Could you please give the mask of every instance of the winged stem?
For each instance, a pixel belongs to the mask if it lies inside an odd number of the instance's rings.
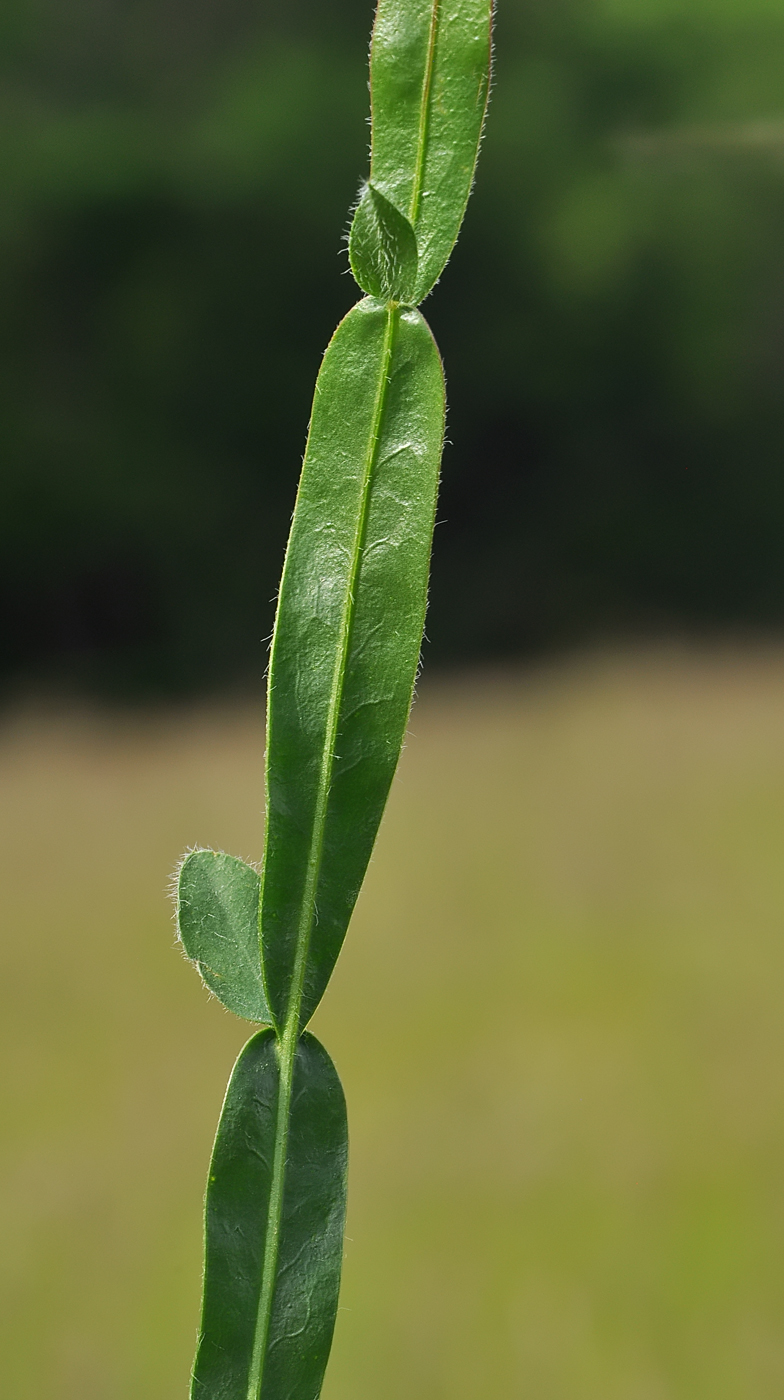
[[[368,513],[367,508],[378,449],[399,308],[393,302],[386,309],[385,333],[370,436],[363,471],[361,505],[357,520],[350,575],[333,678],[308,857],[307,872],[300,913],[291,990],[285,1021],[279,1041],[280,1084],[276,1121],[276,1134],[260,1297],[248,1389],[248,1400],[260,1399],[278,1261],[295,1056],[299,1039],[302,996],[311,934],[316,917],[316,896],[324,843],[324,835],[346,665],[350,645],[357,579],[360,568]],[[274,684],[274,665],[270,674],[270,685]]]
[[[364,876],[403,741],[421,646],[445,409],[443,369],[432,334],[416,306],[439,278],[456,238],[470,188],[487,95],[492,0],[378,0],[371,57],[372,177],[355,212],[349,246],[352,270],[366,296],[342,319],[319,370],[303,471],[282,578],[269,673],[266,776],[267,817],[262,874],[222,853],[195,850],[180,869],[178,915],[183,946],[208,985],[229,1009],[267,1027],[248,1042],[235,1065],[216,1137],[206,1198],[204,1303],[191,1400],[318,1400],[337,1312],[346,1199],[347,1121],[340,1080],[324,1048],[305,1030],[331,975]]]
[[[316,896],[322,859],[326,820],[347,659],[349,651],[358,577],[365,535],[371,484],[377,457],[380,432],[388,385],[395,330],[400,312],[394,302],[387,306],[384,339],[374,405],[372,423],[364,466],[360,502],[354,537],[352,558],[330,695],[307,864],[307,871],[300,912],[290,997],[281,1045],[293,1060],[299,1028],[301,1005],[311,932],[317,915]],[[270,674],[270,687],[274,682],[274,659]]]
[[[261,1289],[248,1380],[247,1400],[259,1400],[263,1379],[264,1361],[266,1356],[279,1251],[290,1119],[290,1112],[296,1038],[294,1036],[291,1051],[284,1041],[278,1047],[280,1078],[275,1130],[273,1165],[263,1260]]]

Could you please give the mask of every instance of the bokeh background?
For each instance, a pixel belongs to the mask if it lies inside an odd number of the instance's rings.
[[[368,0],[134,0],[18,0],[4,7],[0,123],[0,379],[2,398],[2,665],[5,678],[49,675],[124,694],[212,687],[259,672],[259,638],[267,636],[316,370],[334,323],[355,298],[341,235],[366,162]],[[771,0],[505,0],[498,17],[495,95],[474,199],[457,252],[426,308],[446,360],[451,409],[429,628],[432,663],[527,655],[600,636],[726,626],[778,627],[784,614],[784,479],[780,470],[784,415],[784,10]]]
[[[777,1400],[784,1388],[784,864],[784,9],[779,0],[503,0],[498,15],[495,90],[475,194],[457,252],[425,309],[444,354],[451,407],[421,692],[399,778],[349,940],[316,1025],[346,1083],[352,1130],[351,1212],[341,1313],[323,1400],[476,1400],[489,1394],[547,1400]],[[258,859],[261,833],[262,682],[276,590],[319,356],[355,292],[345,264],[346,215],[366,166],[368,0],[11,0],[0,16],[0,698],[2,957],[0,1000],[0,1367],[13,1400],[184,1400],[198,1308],[201,1197],[214,1123],[243,1028],[207,999],[177,954],[164,890],[179,853],[196,842]]]

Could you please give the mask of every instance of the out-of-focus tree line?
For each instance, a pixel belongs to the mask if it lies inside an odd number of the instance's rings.
[[[318,362],[336,322],[356,297],[341,238],[367,158],[366,50],[373,5],[359,0],[11,0],[0,15],[0,554],[2,671],[7,681],[56,677],[118,693],[194,689],[261,673]],[[499,657],[635,630],[784,624],[784,8],[779,0],[501,0],[494,95],[475,195],[454,260],[425,308],[445,357],[451,408],[428,629],[432,659]]]

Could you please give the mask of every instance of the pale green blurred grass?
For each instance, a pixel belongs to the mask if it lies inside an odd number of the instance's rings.
[[[674,652],[579,661],[533,675],[425,685],[370,875],[331,988],[314,1026],[336,1060],[348,1094],[352,1140],[349,1235],[341,1313],[323,1400],[779,1400],[784,1380],[784,652]],[[225,1079],[246,1031],[206,997],[176,950],[165,895],[168,873],[187,844],[212,844],[249,858],[259,855],[262,736],[251,705],[135,717],[19,712],[0,734],[0,778],[3,787],[0,1176],[0,1372],[8,1400],[185,1400],[198,1305],[201,1195]]]

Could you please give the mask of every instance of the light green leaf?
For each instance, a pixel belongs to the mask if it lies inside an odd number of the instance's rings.
[[[342,1260],[346,1194],[347,1130],[344,1098],[339,1079],[327,1053],[315,1038],[306,1033],[297,1046],[292,1079],[283,1072],[274,1032],[264,1030],[251,1039],[240,1054],[229,1084],[211,1159],[205,1209],[205,1270],[202,1318],[191,1391],[192,1400],[317,1400],[334,1330]]]
[[[272,1019],[263,988],[258,934],[259,877],[255,870],[240,860],[220,852],[201,850],[188,854],[180,868],[177,887],[177,920],[180,937],[187,956],[195,965],[206,985],[230,1011],[246,1019],[260,1023],[270,1023]]]
[[[367,184],[354,214],[349,239],[349,254],[353,276],[363,291],[376,298],[404,303],[410,302],[416,284],[417,264],[417,245],[413,230],[407,219],[371,184]]]
[[[407,217],[415,232],[420,267],[412,301],[421,302],[440,275],[455,243],[471,188],[488,98],[492,0],[379,0],[371,51],[372,148],[371,153],[371,182]]]
[[[368,298],[353,308],[339,327],[325,355],[316,388],[310,432],[280,592],[270,668],[267,749],[267,824],[261,898],[262,961],[267,994],[277,1025],[306,1022],[319,1001],[339,951],[366,868],[398,758],[410,708],[424,622],[429,561],[444,422],[444,389],[440,358],[425,320],[414,310],[388,309]]]

